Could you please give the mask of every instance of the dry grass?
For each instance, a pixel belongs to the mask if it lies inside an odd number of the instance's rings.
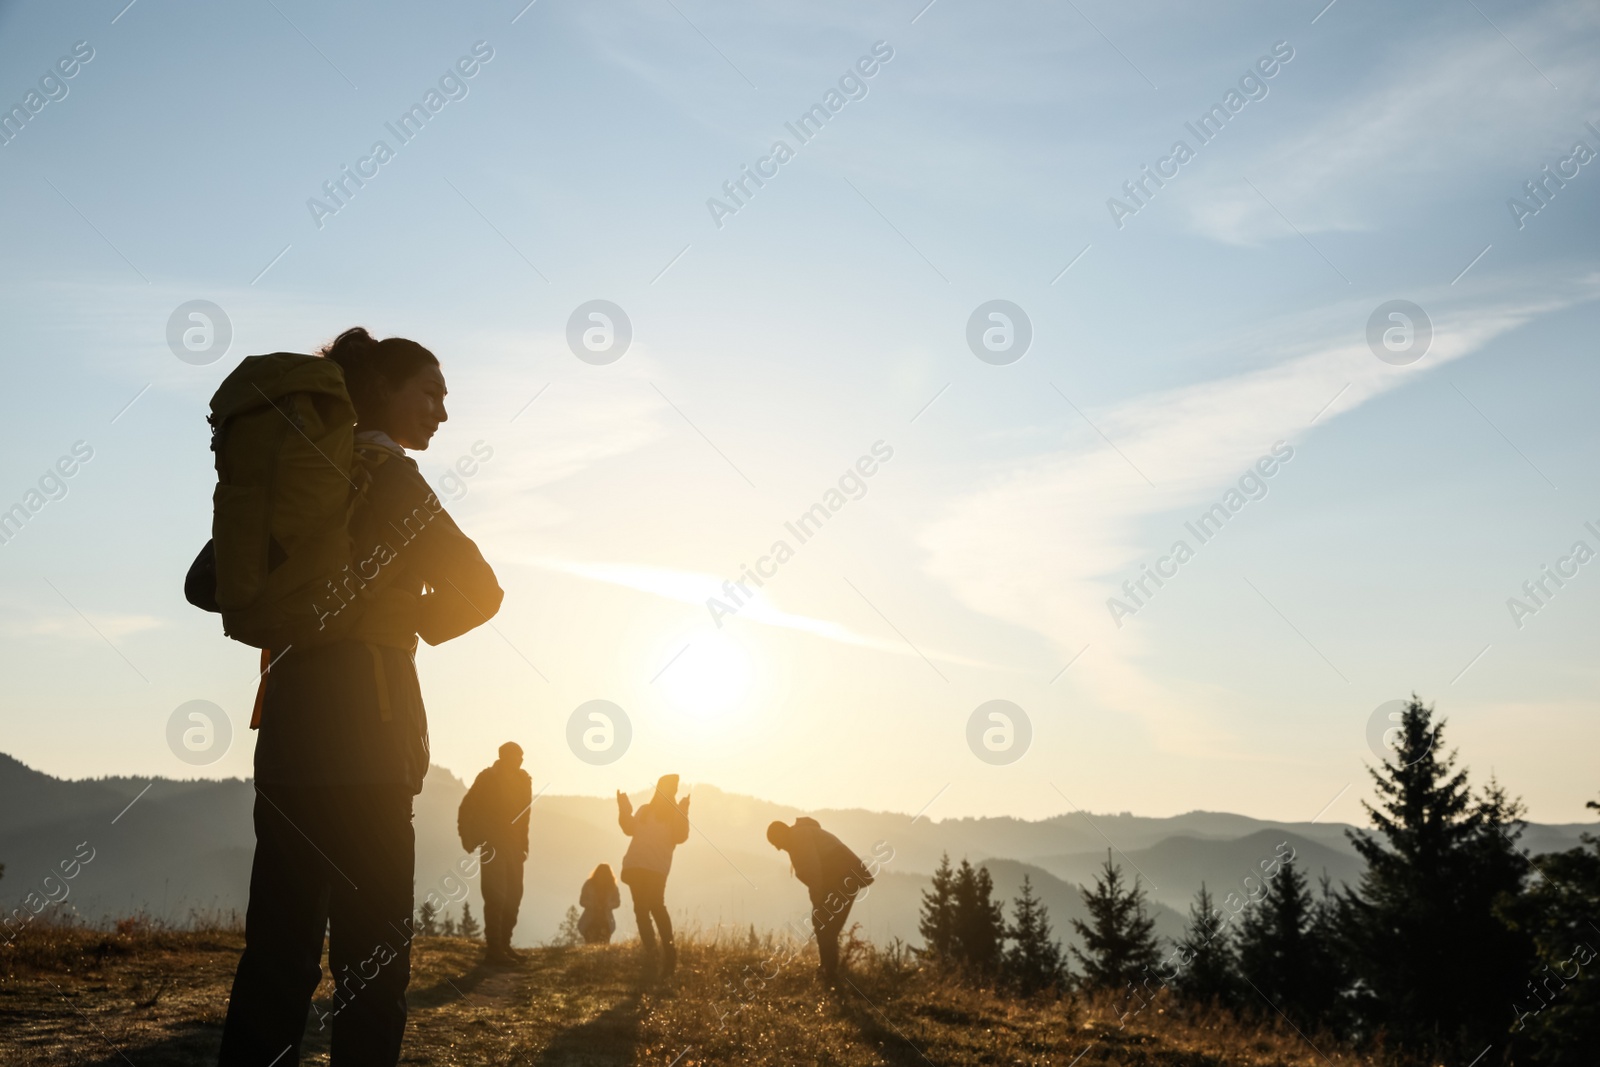
[[[1286,1025],[1262,1028],[1220,1015],[1182,1018],[1160,999],[1119,1026],[1114,1004],[1081,997],[1041,997],[1027,1002],[960,985],[917,967],[906,952],[855,945],[848,953],[849,981],[830,991],[815,978],[815,951],[768,938],[688,936],[682,942],[678,974],[669,985],[638,981],[636,944],[530,950],[523,965],[503,970],[480,966],[481,945],[453,938],[420,938],[414,948],[408,1029],[402,1063],[434,1065],[810,1064],[1035,1064],[1307,1067],[1374,1063],[1313,1034],[1318,1049]],[[162,929],[134,920],[109,931],[36,924],[0,952],[0,1061],[6,1064],[193,1065],[213,1063],[242,934],[222,922],[197,930]],[[328,1037],[311,1022],[303,1062],[326,1063]]]

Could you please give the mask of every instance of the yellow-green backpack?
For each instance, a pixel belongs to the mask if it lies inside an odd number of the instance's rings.
[[[248,356],[222,383],[211,401],[210,423],[218,482],[214,493],[213,534],[216,570],[216,598],[227,636],[250,646],[278,651],[337,639],[352,627],[358,612],[330,610],[331,582],[353,561],[349,519],[365,479],[355,459],[355,415],[340,366],[325,358],[291,353]]]

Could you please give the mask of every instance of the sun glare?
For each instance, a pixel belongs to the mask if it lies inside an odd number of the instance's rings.
[[[681,652],[661,674],[659,683],[674,704],[698,717],[722,717],[736,708],[748,692],[751,678],[750,654],[737,642],[724,635],[701,633],[687,640]]]

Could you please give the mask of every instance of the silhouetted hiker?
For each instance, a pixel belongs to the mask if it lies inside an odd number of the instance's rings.
[[[656,974],[657,932],[661,943],[660,975],[669,977],[675,969],[676,955],[671,920],[664,902],[664,890],[675,847],[687,840],[689,833],[688,809],[690,798],[686,795],[681,802],[675,801],[680,776],[671,774],[659,778],[653,797],[635,813],[627,795],[618,790],[619,825],[632,839],[622,862],[621,880],[629,886],[644,956],[643,970],[647,978]]]
[[[523,751],[514,741],[501,745],[497,762],[478,774],[458,809],[458,831],[463,848],[470,852],[482,847],[481,885],[484,901],[484,925],[488,963],[514,963],[518,957],[509,944],[523,893],[523,874],[528,851],[529,810],[532,804],[531,777],[522,769]]]
[[[267,663],[256,708],[254,855],[243,953],[233,985],[220,1051],[220,1064],[288,1067],[297,1062],[327,929],[335,1006],[319,1013],[319,1026],[332,1025],[331,1064],[394,1064],[398,1061],[406,1017],[414,875],[412,803],[430,763],[426,717],[413,657],[418,636],[435,645],[475,628],[498,610],[503,593],[474,543],[459,530],[403,449],[425,449],[445,415],[445,381],[435,355],[409,339],[375,340],[359,327],[342,334],[317,357],[281,353],[247,359],[224,381],[211,405],[218,478],[212,543],[200,554],[185,585],[192,601],[221,612],[228,635],[262,649]]]
[[[818,944],[821,977],[829,983],[836,977],[839,964],[839,939],[856,896],[874,880],[861,859],[835,836],[825,830],[813,819],[801,816],[791,826],[780,821],[772,822],[767,829],[766,838],[777,848],[788,853],[796,877],[807,887],[812,908],[811,918]]]
[[[579,904],[583,910],[576,926],[587,944],[608,944],[617,926],[612,912],[621,906],[620,894],[615,876],[609,864],[602,863],[597,866],[581,888]]]

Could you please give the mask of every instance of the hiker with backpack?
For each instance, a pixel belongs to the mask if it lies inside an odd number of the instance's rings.
[[[617,880],[609,864],[600,863],[583,885],[580,894],[579,905],[582,910],[576,928],[586,944],[608,944],[615,931],[616,923],[613,912],[622,905]]]
[[[619,826],[632,839],[622,862],[621,881],[629,886],[643,954],[642,969],[645,978],[670,977],[675,970],[676,952],[671,920],[664,901],[664,891],[675,847],[687,840],[689,833],[688,809],[691,797],[676,800],[680,776],[668,773],[659,779],[652,798],[635,812],[628,795],[618,790]],[[660,941],[659,971],[657,956],[657,936]]]
[[[332,1014],[331,1063],[395,1064],[406,1021],[414,873],[412,804],[429,766],[427,721],[414,661],[418,637],[433,646],[471,631],[497,611],[503,596],[492,569],[439,503],[405,450],[424,450],[446,416],[444,379],[434,353],[406,338],[376,340],[360,327],[342,333],[316,356],[282,353],[248,358],[223,381],[210,406],[218,484],[214,499],[213,538],[192,566],[185,588],[191,602],[221,614],[227,636],[261,649],[263,671],[251,725],[259,730],[254,763],[256,849],[252,868],[245,939],[224,1026],[219,1063],[260,1067],[296,1063],[319,968],[325,928],[339,1009]]]
[[[523,751],[515,742],[507,742],[499,747],[497,762],[478,774],[458,808],[458,831],[463,849],[469,852],[482,848],[481,883],[484,904],[485,962],[498,965],[514,963],[519,959],[510,942],[522,899],[524,868],[529,849],[529,815],[532,804],[531,777],[522,767]]]
[[[821,979],[831,985],[839,972],[839,940],[854,901],[874,880],[865,863],[834,835],[822,829],[816,820],[803,816],[796,819],[792,826],[779,821],[772,822],[765,833],[770,844],[789,855],[795,877],[806,886],[812,907],[811,918],[818,946]]]

